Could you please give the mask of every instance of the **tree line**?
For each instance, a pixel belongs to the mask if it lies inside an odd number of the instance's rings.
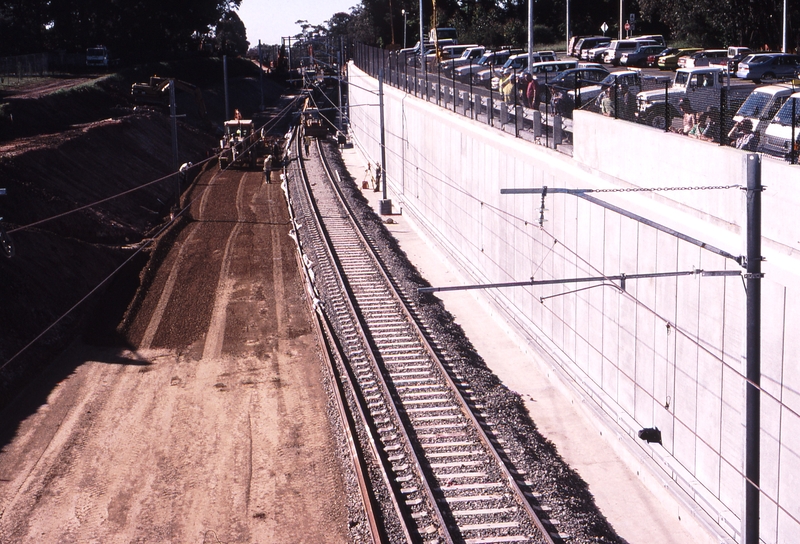
[[[624,0],[623,16],[626,21],[633,14],[635,34],[663,34],[672,43],[703,47],[747,46],[755,50],[764,49],[779,50],[782,42],[783,0],[629,0]],[[522,46],[527,44],[528,0],[436,0],[435,25],[456,27],[461,43],[478,43],[490,46],[511,45]],[[354,41],[385,47],[402,46],[405,10],[405,29],[409,46],[419,40],[419,3],[412,0],[363,0],[348,13],[338,12],[318,31],[335,36],[345,36]],[[569,2],[570,18],[570,35],[601,35],[601,25],[605,22],[608,27],[606,35],[616,38],[619,28],[620,0],[536,0],[534,7],[534,44],[550,44],[563,43],[566,37],[566,9]],[[787,50],[794,51],[800,44],[800,6],[798,2],[790,2],[787,18]],[[433,25],[433,0],[423,0],[424,24],[426,31]]]
[[[235,11],[243,0],[0,0],[0,56],[59,51],[84,52],[89,46],[104,45],[120,58],[134,60],[164,59],[185,52],[203,50],[210,52],[219,51],[230,54],[244,54],[247,50],[246,29]]]

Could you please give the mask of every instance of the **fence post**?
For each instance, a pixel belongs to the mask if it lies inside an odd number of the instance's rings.
[[[790,98],[792,101],[792,119],[791,140],[789,144],[790,162],[792,165],[797,164],[798,156],[798,152],[800,149],[796,140],[797,118],[797,98]]]
[[[720,127],[719,145],[723,146],[728,144],[727,115],[727,89],[723,87],[720,94],[719,114],[720,118],[717,125]]]
[[[472,82],[472,59],[470,59],[470,64],[469,62],[470,69],[469,74],[470,72],[469,83],[469,92],[471,99],[471,101],[474,101],[474,96]],[[479,113],[479,111],[476,115],[473,108],[473,112],[472,117],[474,120]],[[453,76],[455,81],[455,67],[454,69],[454,74]]]
[[[493,95],[491,85],[489,86],[489,90],[488,111],[489,109],[488,114],[487,116],[489,126],[493,126],[493,114],[494,110],[493,103]]]
[[[671,124],[672,120],[671,115],[671,110],[669,104],[669,81],[665,81],[665,113],[664,111],[665,124],[664,130],[666,132],[670,131]]]
[[[553,117],[553,149],[556,149],[558,145],[562,143],[563,139],[562,128],[563,130],[562,117],[560,114],[555,114]]]
[[[440,105],[441,91],[441,63],[436,66],[438,67],[437,72],[437,84],[436,101],[438,107]]]

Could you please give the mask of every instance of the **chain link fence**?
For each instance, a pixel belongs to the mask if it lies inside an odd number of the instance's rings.
[[[384,82],[415,96],[537,144],[544,145],[571,154],[573,111],[578,109],[648,126],[715,144],[763,153],[797,163],[800,144],[800,87],[795,79],[754,88],[733,83],[725,71],[714,69],[654,76],[635,70],[613,73],[598,81],[596,73],[583,78],[578,70],[569,78],[557,77],[572,61],[563,61],[564,66],[552,64],[553,71],[537,71],[534,85],[537,89],[534,98],[530,92],[530,78],[526,70],[511,69],[503,72],[499,64],[478,67],[472,60],[457,69],[451,62],[444,71],[440,62],[430,58],[423,69],[415,53],[390,51],[361,44],[356,46],[354,60],[357,66],[376,78],[383,72]]]

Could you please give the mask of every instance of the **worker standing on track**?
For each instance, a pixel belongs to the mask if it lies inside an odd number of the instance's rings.
[[[306,157],[309,157],[309,154],[311,142],[311,137],[309,136],[305,136],[304,139],[304,146]]]

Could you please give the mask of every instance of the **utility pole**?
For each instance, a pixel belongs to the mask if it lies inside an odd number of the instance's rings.
[[[259,61],[260,73],[259,71],[260,77],[260,111],[264,111],[265,107],[264,102],[263,73],[264,71],[263,64],[263,59],[261,39],[260,41],[259,39],[258,46]]]
[[[761,157],[757,154],[747,154],[747,192],[746,203],[747,217],[746,272],[744,276],[746,283],[746,379],[745,508],[743,535],[743,544],[759,544],[760,488],[760,439],[761,423],[760,414],[761,342],[761,280],[763,276],[761,272],[761,193],[763,189],[761,182]]]
[[[342,93],[342,79],[344,76],[344,72],[342,64],[343,55],[343,51],[340,49],[337,56],[339,73],[338,82],[338,129],[341,134],[343,131],[343,114]],[[343,36],[342,39],[342,46],[343,44]]]
[[[176,213],[180,206],[180,185],[179,164],[178,147],[177,124],[175,88],[175,80],[171,78],[170,83],[169,97],[170,101],[171,128],[173,159],[173,171],[176,178],[175,209]]]
[[[383,215],[391,215],[392,202],[388,198],[386,169],[385,164],[386,160],[385,151],[385,136],[383,86],[383,67],[379,71],[379,105],[380,111],[379,116],[380,120],[381,172],[379,182],[382,189],[382,199],[379,204],[380,212]]]
[[[528,66],[530,67],[533,62],[534,34],[534,0],[528,0]]]
[[[227,58],[227,55],[223,55],[223,66],[224,90],[225,116],[225,120],[229,120],[231,118],[229,109],[228,88]]]
[[[419,24],[420,30],[419,46],[420,50],[419,52],[420,62],[423,72],[423,76],[427,81],[425,52],[424,39],[424,30],[423,7],[423,0],[419,0],[419,10],[420,20]],[[427,88],[426,90],[426,96],[427,94]]]

